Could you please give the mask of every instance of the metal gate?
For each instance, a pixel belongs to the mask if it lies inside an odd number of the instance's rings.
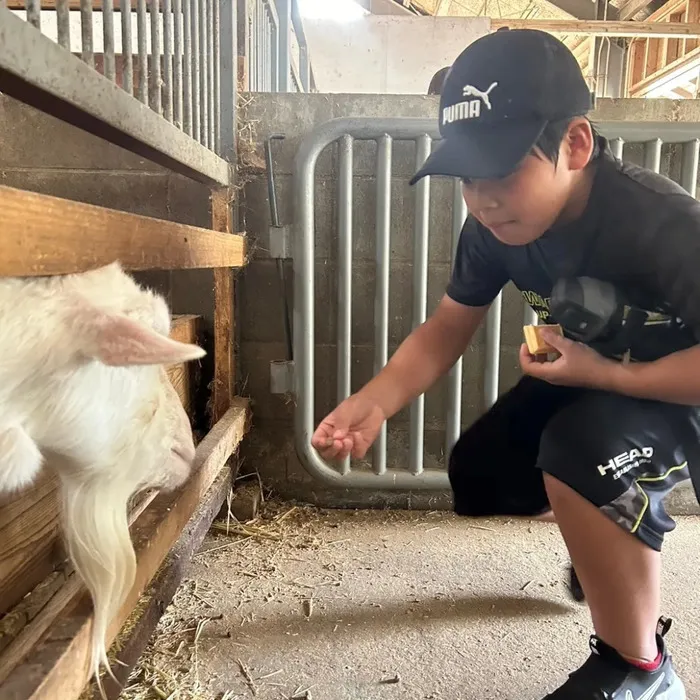
[[[294,175],[294,366],[296,403],[295,434],[298,455],[308,471],[324,483],[347,488],[410,490],[445,490],[450,487],[446,469],[424,468],[424,395],[416,399],[410,408],[409,457],[407,469],[388,468],[386,423],[373,447],[371,469],[352,467],[349,458],[339,465],[326,463],[310,444],[315,427],[314,419],[315,351],[314,310],[315,171],[320,154],[330,145],[337,143],[337,207],[338,271],[337,402],[350,396],[351,378],[352,243],[353,211],[353,143],[357,140],[376,142],[376,282],[374,302],[374,373],[378,373],[388,360],[388,327],[392,157],[392,146],[397,141],[416,142],[416,170],[423,164],[439,134],[436,120],[401,118],[350,118],[333,120],[318,127],[304,139],[297,153]],[[681,185],[695,197],[700,143],[700,123],[613,122],[596,125],[610,139],[613,152],[621,158],[626,143],[644,143],[644,166],[659,173],[663,143],[682,144]],[[425,178],[414,187],[415,224],[413,245],[412,328],[426,321],[427,301],[428,242],[431,225],[429,211],[431,195],[430,178]],[[502,294],[493,303],[486,319],[486,359],[482,387],[484,408],[490,407],[499,395]],[[444,446],[446,456],[461,432],[462,359],[449,371]],[[452,201],[452,258],[466,214],[459,181],[454,182]],[[536,323],[536,317],[530,306],[525,306],[524,323]]]

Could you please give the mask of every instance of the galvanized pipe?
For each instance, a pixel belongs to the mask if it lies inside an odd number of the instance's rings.
[[[183,127],[186,134],[193,136],[193,110],[192,57],[193,36],[192,19],[193,11],[192,4],[193,0],[183,0],[183,22],[184,50],[182,58],[184,74],[183,77]]]
[[[279,92],[279,31],[277,19],[277,15],[271,11],[270,14],[271,40],[271,50],[270,54],[271,70],[271,92]],[[270,6],[271,10],[275,6]]]
[[[269,23],[265,7],[263,5],[262,19],[263,41],[263,55],[264,77],[264,88],[266,92],[270,91],[270,46]]]
[[[256,39],[256,84],[257,90],[261,92],[265,90],[264,75],[264,50],[263,43],[264,39],[263,22],[263,0],[257,0],[256,5],[256,29],[255,33]]]
[[[426,321],[427,307],[428,256],[430,216],[430,178],[426,177],[419,181],[415,188],[415,221],[413,263],[413,283],[412,328],[416,328]],[[425,396],[421,395],[415,399],[410,408],[409,453],[409,471],[413,474],[420,474],[423,470],[424,436],[424,410]],[[431,136],[423,135],[416,139],[416,170],[421,168],[431,153]]]
[[[57,20],[57,32],[58,44],[62,47],[70,51],[70,13],[68,0],[57,0],[56,4]]]
[[[291,4],[292,0],[276,0],[277,4],[277,11],[279,23],[278,27],[279,31],[279,90],[282,92],[291,92]]]
[[[220,9],[219,0],[214,0],[214,11],[213,15],[214,29],[214,137],[214,149],[216,153],[221,153],[221,103],[222,99],[221,88],[221,30]],[[231,70],[236,70],[236,66],[231,66]]]
[[[183,123],[183,87],[182,56],[183,42],[182,11],[182,0],[173,0],[174,27],[173,36],[174,43],[173,52],[173,117],[175,124],[182,127]]]
[[[445,463],[447,463],[450,454],[461,433],[461,415],[463,368],[463,360],[461,356],[448,373],[445,448]],[[452,215],[452,235],[451,258],[454,264],[461,232],[467,215],[467,211],[460,180],[455,179],[454,184]]]
[[[137,31],[138,53],[138,71],[139,75],[138,94],[138,98],[143,104],[148,105],[149,101],[148,94],[148,51],[147,34],[148,18],[147,13],[146,0],[137,0]]]
[[[338,233],[338,326],[337,353],[337,399],[339,403],[350,396],[351,388],[352,322],[352,241],[353,181],[353,139],[346,134],[339,140],[339,187],[338,198],[339,210]],[[350,459],[346,458],[342,463],[342,473],[347,474],[350,470]]]
[[[81,36],[82,40],[81,55],[83,61],[92,68],[95,68],[93,42],[93,15],[92,0],[80,0],[81,28]]]
[[[207,28],[208,38],[207,42],[208,60],[208,68],[207,72],[208,76],[207,97],[209,105],[208,118],[208,128],[207,145],[211,150],[215,150],[215,112],[216,108],[215,101],[215,57],[214,8],[215,0],[207,0]]]
[[[41,26],[41,4],[40,0],[26,0],[26,4],[27,20],[31,25],[40,30]]]
[[[385,135],[378,139],[377,155],[376,254],[376,280],[374,314],[374,344],[375,348],[374,367],[374,375],[378,374],[387,363],[388,357],[390,251],[391,195],[392,138]],[[373,446],[373,466],[375,474],[382,474],[386,472],[387,450],[387,437],[386,424],[384,424]]]
[[[644,144],[644,167],[653,171],[659,174],[661,159],[661,152],[663,141],[657,138]]]
[[[691,196],[695,197],[697,186],[699,152],[700,140],[696,139],[683,144],[682,151],[681,180],[681,186],[688,191]]]
[[[199,5],[202,0],[193,0],[191,22],[192,20],[192,37],[193,37],[191,58],[192,64],[192,84],[193,116],[192,123],[193,137],[201,143],[201,133],[200,129],[201,119],[200,69],[200,29],[199,27],[200,9]]]
[[[486,320],[486,354],[484,384],[484,400],[485,406],[488,410],[497,400],[499,389],[500,345],[502,301],[502,293],[499,293],[489,309]]]
[[[616,158],[621,160],[623,158],[624,142],[623,138],[615,138],[610,142],[610,146],[613,154]]]
[[[104,51],[104,75],[111,81],[116,81],[115,48],[114,9],[114,5],[113,0],[102,0],[103,29]]]
[[[209,112],[208,90],[209,86],[207,38],[207,0],[199,0],[199,19],[200,65],[200,141],[203,145],[207,146]]]
[[[173,25],[172,0],[163,0],[163,76],[164,86],[163,115],[167,121],[173,122]]]
[[[157,113],[162,115],[162,96],[161,73],[161,32],[160,21],[159,0],[150,0],[151,42],[151,98],[150,96],[151,108]]]

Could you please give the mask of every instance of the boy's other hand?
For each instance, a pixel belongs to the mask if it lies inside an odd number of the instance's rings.
[[[382,426],[386,419],[383,411],[377,403],[356,393],[344,401],[322,421],[312,436],[312,445],[324,459],[330,461],[343,459],[350,455],[357,460],[363,458],[378,435]]]
[[[520,364],[524,373],[556,385],[602,389],[608,389],[611,383],[611,376],[618,364],[602,356],[591,348],[583,344],[543,330],[541,337],[559,353],[559,357],[552,362],[543,362],[529,353],[527,345],[523,344],[520,351]]]

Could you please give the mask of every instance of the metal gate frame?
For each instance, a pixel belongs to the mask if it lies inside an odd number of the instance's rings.
[[[337,468],[323,460],[311,444],[314,425],[315,346],[314,341],[314,254],[315,172],[318,158],[327,146],[339,140],[339,181],[338,382],[337,401],[341,401],[350,395],[351,322],[352,212],[353,139],[377,141],[377,219],[374,375],[387,363],[391,195],[391,148],[394,140],[410,140],[416,143],[416,171],[430,154],[431,140],[440,138],[437,120],[408,118],[340,118],[331,120],[314,129],[301,143],[296,156],[294,171],[294,298],[293,327],[296,449],[301,462],[310,474],[326,484],[342,488],[438,491],[450,489],[446,469],[423,469],[424,396],[418,397],[410,407],[410,429],[409,468],[405,470],[386,468],[386,422],[373,448],[373,471],[352,471],[348,458]],[[681,185],[695,197],[700,147],[700,123],[638,122],[603,122],[595,126],[610,139],[613,152],[620,158],[625,143],[645,143],[644,165],[658,173],[660,166],[661,147],[664,142],[683,144]],[[413,282],[413,328],[426,320],[430,186],[430,177],[415,185],[416,207]],[[502,294],[498,295],[489,311],[486,321],[486,362],[484,382],[484,406],[491,407],[498,395]],[[448,404],[446,427],[446,455],[459,436],[461,425],[462,358],[449,371]],[[453,198],[452,258],[467,213],[460,186],[456,179]],[[532,322],[529,307],[525,314],[526,323]]]

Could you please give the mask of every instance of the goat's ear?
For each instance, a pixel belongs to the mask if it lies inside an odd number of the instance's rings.
[[[91,320],[88,334],[90,347],[85,349],[85,354],[94,358],[109,366],[154,365],[168,365],[181,363],[201,358],[207,353],[197,345],[178,342],[158,333],[141,323],[120,315],[99,314]]]

